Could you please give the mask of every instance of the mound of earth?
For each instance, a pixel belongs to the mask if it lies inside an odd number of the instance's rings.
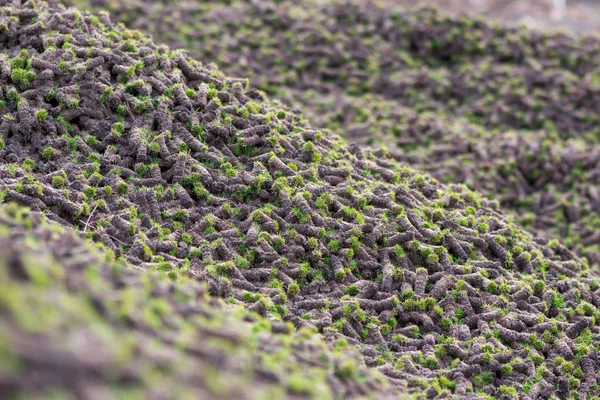
[[[600,151],[597,110],[600,105],[600,42],[597,37],[572,37],[564,33],[545,33],[519,28],[508,28],[473,17],[447,18],[434,10],[396,11],[391,5],[379,6],[365,0],[324,2],[288,1],[203,1],[159,2],[139,0],[116,2],[93,0],[131,27],[140,29],[173,46],[186,48],[195,58],[215,62],[230,76],[249,77],[252,84],[302,111],[313,125],[343,132],[346,139],[385,147],[394,158],[429,173],[445,183],[464,183],[490,197],[500,199],[502,207],[515,215],[520,224],[539,236],[560,240],[570,249],[587,258],[596,269],[600,268]]]
[[[471,15],[480,15],[509,24],[525,24],[529,27],[548,30],[567,29],[576,32],[593,34],[599,31],[600,27],[598,23],[600,15],[600,9],[597,2],[586,0],[571,0],[567,1],[549,0],[512,1],[494,0],[472,1],[465,2],[461,0],[422,0],[416,1],[399,0],[394,3],[409,7],[415,7],[415,5],[432,5],[439,7],[452,14],[459,16],[467,13]]]
[[[445,185],[387,157],[383,151],[365,151],[357,145],[346,146],[336,133],[315,129],[295,113],[266,100],[260,91],[167,47],[158,46],[142,34],[112,24],[106,13],[98,16],[40,2],[2,8],[0,45],[3,49],[0,172],[0,200],[18,202],[56,222],[75,229],[142,271],[140,280],[157,269],[172,280],[171,289],[190,278],[208,283],[210,294],[241,305],[280,326],[292,324],[360,348],[365,365],[379,371],[394,388],[422,396],[542,398],[600,394],[596,371],[600,341],[600,285],[587,263],[558,242],[534,237],[504,216],[496,201],[484,199],[462,185]],[[168,318],[170,296],[148,290],[140,307],[125,315],[134,326],[140,312],[154,332],[170,332],[183,341],[204,323],[189,329],[175,321],[163,328],[159,318]],[[332,393],[360,393],[359,367],[342,367],[336,378],[349,380],[336,389],[335,366],[316,365]],[[100,284],[100,312],[120,314],[120,308]],[[123,330],[108,314],[100,314],[108,325]],[[127,283],[120,283],[117,298],[127,297]],[[129,378],[125,371],[115,385],[122,387]],[[67,289],[85,291],[82,282]],[[192,309],[185,321],[203,312]],[[201,351],[190,357],[211,358]],[[278,379],[288,382],[282,370]]]
[[[392,397],[385,379],[362,365],[360,354],[343,340],[326,342],[307,330],[294,331],[290,324],[264,319],[209,297],[204,286],[192,280],[180,279],[175,283],[161,273],[140,270],[80,239],[56,224],[48,224],[41,213],[32,213],[14,204],[0,207],[0,357],[0,390],[4,396],[19,395],[23,398],[59,398],[104,399],[110,398],[195,399],[227,398],[236,399],[281,398],[353,398],[368,394],[383,398]]]

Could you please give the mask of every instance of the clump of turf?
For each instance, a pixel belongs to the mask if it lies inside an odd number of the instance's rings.
[[[565,398],[569,393],[598,394],[596,375],[599,315],[598,277],[589,271],[589,265],[558,242],[535,238],[503,216],[496,201],[483,199],[462,185],[445,185],[389,158],[384,151],[366,151],[356,145],[346,146],[336,133],[314,129],[297,114],[266,100],[263,93],[166,47],[158,46],[142,34],[113,25],[106,14],[96,16],[38,2],[35,9],[29,2],[0,19],[9,29],[0,39],[7,49],[20,49],[7,56],[8,64],[23,65],[32,77],[26,86],[0,74],[5,104],[0,129],[5,146],[0,152],[1,200],[22,203],[53,220],[76,229],[140,269],[164,271],[176,283],[189,277],[208,282],[210,293],[272,319],[360,345],[365,364],[383,373],[392,384],[417,395],[464,397],[473,391],[481,396],[514,396],[520,387],[530,398],[548,397],[557,390]],[[339,378],[354,381],[358,368],[349,362],[338,369]],[[36,110],[48,111],[42,118]]]
[[[370,1],[294,2],[252,1],[208,2],[204,1],[160,2],[136,1],[99,3],[128,25],[152,33],[154,37],[174,46],[187,48],[197,59],[214,61],[230,76],[248,76],[252,84],[300,109],[313,125],[343,131],[346,139],[385,146],[393,157],[448,183],[464,183],[501,202],[503,208],[512,212],[523,227],[547,239],[559,238],[570,249],[587,258],[596,269],[600,267],[600,145],[598,141],[598,91],[600,87],[600,42],[594,36],[574,37],[564,33],[550,33],[505,27],[474,17],[449,18],[434,10],[400,11],[388,2],[381,6]]]

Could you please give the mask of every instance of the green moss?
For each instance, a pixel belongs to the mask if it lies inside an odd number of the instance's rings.
[[[113,124],[112,128],[112,132],[118,136],[122,136],[124,132],[125,128],[124,124],[121,122],[117,122]]]
[[[45,147],[47,148],[44,148],[41,154],[43,159],[47,160],[51,159],[55,154],[55,152],[54,148],[50,147]]]
[[[121,181],[116,184],[116,188],[119,193],[123,194],[127,194],[129,189],[129,188],[126,182]]]
[[[18,85],[23,90],[27,89],[31,82],[35,79],[36,75],[33,71],[28,70],[20,68],[14,68],[11,73],[10,77],[12,82]]]
[[[65,183],[65,181],[63,177],[61,176],[54,176],[52,179],[52,185],[56,188],[60,188],[64,187]]]
[[[432,253],[427,256],[427,262],[431,264],[434,264],[438,262],[439,260],[438,254]]]
[[[38,121],[42,121],[41,122],[46,120],[48,116],[48,114],[47,110],[44,109],[40,109],[35,112],[35,116]]]

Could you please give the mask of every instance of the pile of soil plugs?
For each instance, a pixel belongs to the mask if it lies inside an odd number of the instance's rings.
[[[178,2],[131,0],[120,2],[96,0],[90,3],[100,5],[131,27],[152,33],[157,40],[188,50],[195,58],[217,63],[228,76],[249,77],[252,85],[302,111],[315,127],[342,131],[347,140],[383,146],[394,158],[429,173],[444,183],[464,183],[501,202],[501,207],[515,216],[520,225],[540,236],[558,240],[581,256],[586,256],[594,268],[600,269],[600,138],[598,110],[600,106],[600,40],[596,37],[573,37],[563,33],[549,33],[501,26],[476,17],[448,18],[434,10],[396,11],[389,1],[380,6],[366,0],[322,2],[318,1],[182,1]]]
[[[324,335],[361,350],[363,363],[379,372],[392,387],[422,397],[539,398],[598,395],[597,369],[600,340],[600,281],[586,262],[557,241],[535,238],[502,214],[496,201],[486,199],[462,185],[445,185],[386,156],[385,151],[367,151],[356,145],[346,146],[337,133],[313,128],[296,113],[268,101],[260,91],[165,46],[156,46],[149,38],[111,23],[107,14],[93,15],[39,1],[9,4],[0,9],[1,87],[0,202],[16,202],[101,244],[111,253],[137,268],[140,281],[160,273],[172,281],[165,290],[168,294],[190,279],[207,282],[210,293],[272,321],[273,326],[287,326]],[[101,300],[91,301],[102,322],[135,335],[156,335],[170,353],[202,326],[202,322],[188,328],[177,316],[190,323],[204,308],[186,308],[170,318],[173,299],[144,287],[141,305],[127,282],[104,288],[102,269],[86,268],[78,281],[58,285],[81,294],[89,284]],[[329,363],[315,366],[331,392],[357,394],[367,386],[369,395],[379,396],[360,366],[342,364],[340,373]],[[118,389],[137,377],[145,383],[154,378],[128,368],[109,375]],[[25,379],[17,387],[39,388],[52,381]],[[201,348],[190,356],[190,363],[212,360]],[[300,351],[310,365],[320,358],[310,350]],[[202,384],[170,370],[189,387]],[[290,378],[281,371],[263,378],[286,381]],[[41,337],[62,336],[61,330],[44,329]],[[125,313],[127,330],[112,319]],[[55,380],[64,378],[64,371],[53,367]],[[28,326],[15,324],[17,335]],[[140,312],[146,321],[136,326]],[[25,372],[37,369],[26,362]],[[39,276],[33,271],[28,282]]]
[[[86,242],[56,224],[48,224],[41,213],[32,213],[14,204],[0,207],[0,335],[0,391],[5,399],[18,394],[17,398],[96,399],[202,399],[223,398],[240,399],[301,398],[312,397],[322,399],[353,397],[368,394],[381,398],[391,398],[390,386],[375,372],[361,365],[360,354],[342,339],[328,343],[307,330],[294,331],[289,323],[270,321],[240,309],[232,308],[208,296],[205,287],[192,280],[172,281],[162,273],[141,271]]]

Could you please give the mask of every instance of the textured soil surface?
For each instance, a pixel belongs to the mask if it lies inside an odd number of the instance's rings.
[[[72,232],[46,222],[42,215],[13,205],[0,207],[0,325],[2,332],[0,344],[0,391],[4,398],[19,394],[26,398],[69,398],[92,399],[127,398],[163,399],[167,398],[196,399],[226,398],[237,399],[280,398],[331,398],[354,397],[368,393],[379,398],[390,397],[389,384],[361,364],[360,355],[342,340],[325,342],[307,330],[294,331],[291,325],[262,318],[238,308],[232,308],[208,296],[205,287],[192,280],[181,278],[174,282],[161,273],[140,270],[74,236]]]
[[[595,269],[600,269],[600,156],[598,109],[600,105],[600,40],[594,37],[572,37],[564,33],[550,34],[518,28],[508,28],[477,18],[448,18],[434,11],[395,11],[390,7],[379,7],[367,1],[305,2],[235,1],[227,2],[146,2],[138,0],[119,3],[96,1],[131,27],[152,33],[156,39],[187,50],[198,59],[214,62],[229,76],[249,77],[252,85],[302,111],[313,125],[339,131],[350,141],[382,146],[395,158],[419,170],[425,170],[444,183],[464,183],[501,203],[502,208],[512,213],[520,224],[538,236],[560,239],[568,248],[589,259]]]
[[[356,31],[335,34],[309,28],[301,35],[302,8],[259,2],[229,5],[221,14],[256,20],[252,46],[264,69],[222,32],[203,33],[203,45],[216,53],[194,59],[111,22],[107,13],[93,15],[42,2],[13,3],[0,9],[1,82],[0,203],[16,202],[32,211],[13,206],[0,213],[2,251],[0,305],[1,340],[0,387],[17,394],[69,393],[82,398],[131,390],[144,397],[278,397],[393,397],[518,398],[583,398],[600,395],[596,372],[600,342],[600,280],[588,261],[569,249],[592,252],[575,238],[586,229],[598,178],[592,167],[575,157],[600,157],[594,150],[594,88],[583,98],[584,83],[593,79],[596,42],[585,43],[592,51],[573,50],[573,38],[522,31],[513,32],[468,19],[441,19],[432,12],[390,15],[373,6],[347,4],[327,6],[318,14],[325,28]],[[554,167],[538,176],[542,192],[533,191],[529,180],[517,181],[523,195],[501,200],[508,205],[564,188],[565,194],[540,205],[556,207],[558,231],[542,225],[534,231],[550,235],[535,238],[505,213],[497,200],[487,199],[463,185],[443,183],[398,161],[433,164],[427,153],[440,154],[439,164],[468,155],[489,158],[488,181],[496,184],[542,162]],[[497,178],[493,157],[476,146],[497,137],[520,149],[519,135],[545,135],[562,159],[538,160],[505,146],[508,170]],[[272,82],[266,88],[294,104],[307,104],[305,115],[319,117],[313,102],[339,96],[339,101],[326,103],[317,122],[335,129],[316,129],[300,114],[270,99],[239,76],[281,80],[280,67],[297,61],[290,83]],[[374,111],[402,111],[391,116],[407,125],[399,131],[369,111],[364,122],[344,112],[336,123],[333,109],[368,106]],[[270,59],[262,42],[287,37],[290,50],[302,36],[304,45]],[[227,75],[209,64],[214,61],[228,66],[229,45],[237,47],[239,73]],[[506,85],[515,79],[517,91],[539,78],[548,90],[517,96]],[[376,141],[401,143],[399,147],[372,151],[362,145],[372,130]],[[64,230],[72,228],[103,247],[102,254]],[[211,9],[212,20],[241,34],[245,25],[219,22],[219,8]],[[472,143],[455,143],[454,129],[473,133]],[[439,39],[451,34],[471,36],[449,45]],[[564,242],[548,239],[567,224]],[[569,150],[570,142],[588,146],[585,154]],[[413,72],[393,73],[411,61],[416,63]],[[347,145],[340,135],[359,138],[361,144]],[[487,173],[464,162],[466,174]],[[323,97],[310,98],[309,81]],[[537,68],[556,70],[556,75],[532,72]],[[569,57],[563,58],[559,44],[565,42]],[[41,212],[53,225],[39,224]],[[537,211],[535,202],[521,206]],[[532,227],[542,219],[534,213]],[[383,53],[385,46],[401,50]]]

